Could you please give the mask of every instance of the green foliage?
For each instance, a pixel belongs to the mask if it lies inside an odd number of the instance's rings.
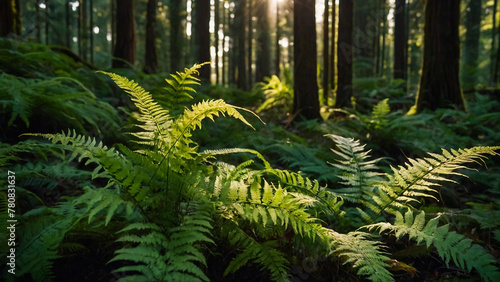
[[[89,90],[78,81],[74,79],[66,77],[59,77],[48,80],[28,79],[2,73],[0,77],[0,101],[2,108],[1,112],[6,115],[10,115],[9,120],[4,124],[11,127],[18,118],[22,120],[26,126],[26,128],[30,128],[30,120],[45,119],[46,127],[56,127],[56,121],[58,122],[57,126],[71,127],[83,132],[92,128],[99,130],[116,130],[121,123],[116,110],[107,103],[100,100]]]
[[[22,142],[10,147],[0,145],[0,168],[18,162],[20,198],[37,198],[29,189],[35,186],[56,187],[70,181],[79,190],[76,195],[53,199],[59,203],[50,207],[41,197],[35,205],[23,204],[23,208],[32,210],[20,215],[25,230],[20,236],[20,261],[26,262],[20,273],[41,281],[54,279],[54,260],[82,247],[68,236],[85,230],[108,235],[105,245],[110,254],[109,263],[122,281],[205,281],[236,277],[255,264],[274,281],[288,281],[296,275],[295,266],[310,255],[321,257],[329,264],[335,264],[371,281],[394,281],[394,272],[402,269],[413,276],[415,270],[403,262],[394,261],[390,246],[394,242],[381,235],[394,234],[391,240],[402,240],[406,236],[420,247],[435,250],[448,267],[452,262],[466,271],[476,270],[484,280],[495,280],[498,274],[494,259],[487,251],[447,225],[439,225],[439,217],[427,220],[424,213],[416,210],[427,200],[436,200],[443,183],[452,184],[472,165],[483,162],[487,155],[496,155],[500,147],[477,147],[455,150],[443,149],[441,154],[430,153],[427,157],[410,159],[403,165],[380,168],[383,158],[371,158],[371,153],[361,141],[332,134],[327,135],[337,146],[331,150],[335,159],[329,166],[321,162],[325,157],[319,149],[308,149],[298,136],[292,142],[279,146],[269,146],[283,162],[302,169],[304,173],[277,168],[256,149],[226,148],[200,151],[200,145],[194,138],[206,118],[213,120],[219,116],[228,116],[253,128],[241,112],[246,110],[226,103],[222,100],[206,100],[184,107],[183,103],[195,95],[195,88],[199,83],[195,76],[201,64],[194,66],[167,79],[167,97],[161,103],[136,82],[112,73],[105,73],[130,96],[138,111],[132,113],[131,142],[110,147],[99,141],[71,130],[58,134],[31,134],[49,139],[52,143]],[[390,126],[392,115],[386,99],[375,107],[367,120],[370,130],[383,131]],[[218,269],[207,271],[211,258],[224,255],[224,264]],[[222,161],[223,157],[238,154],[244,161],[232,163]],[[22,160],[21,155],[33,155],[35,160]],[[0,197],[0,212],[5,204],[5,198]],[[485,229],[498,226],[491,222]],[[333,175],[339,179],[335,184]],[[477,217],[482,214],[470,212]]]
[[[470,272],[474,267],[485,281],[498,281],[500,278],[500,273],[494,265],[495,261],[494,257],[484,249],[478,245],[472,244],[472,240],[462,235],[450,230],[448,225],[438,226],[439,220],[439,216],[432,218],[426,222],[425,212],[418,212],[415,217],[414,214],[410,209],[403,214],[399,212],[395,213],[396,217],[393,224],[386,222],[374,224],[367,226],[370,230],[376,229],[381,233],[388,232],[393,233],[398,240],[407,235],[410,240],[414,240],[418,244],[425,243],[427,247],[434,246],[440,256],[448,267],[451,259],[459,267]]]
[[[286,83],[281,81],[280,78],[274,75],[270,78],[266,78],[266,83],[260,83],[259,86],[263,92],[265,96],[265,100],[259,107],[255,112],[259,113],[263,111],[268,111],[274,109],[276,115],[279,118],[284,116],[291,111],[291,109],[293,98],[293,90]]]

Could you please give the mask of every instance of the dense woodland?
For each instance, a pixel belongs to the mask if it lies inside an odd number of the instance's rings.
[[[0,3],[0,265],[2,281],[479,281],[500,281],[500,4],[495,0],[200,0],[5,0]]]

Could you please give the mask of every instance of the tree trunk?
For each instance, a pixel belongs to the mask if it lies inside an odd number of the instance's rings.
[[[245,50],[246,51],[245,41],[246,35],[246,27],[245,23],[247,18],[245,13],[246,11],[246,0],[237,0],[235,8],[235,16],[234,23],[235,21],[236,39],[236,51],[238,55],[237,60],[237,74],[236,81],[238,89],[248,90],[247,75],[246,55]]]
[[[465,24],[466,30],[465,39],[462,56],[464,59],[462,73],[462,81],[464,89],[474,89],[476,82],[476,76],[478,65],[478,58],[481,21],[482,5],[481,1],[475,0],[470,0],[470,1],[466,10],[466,15]]]
[[[339,16],[338,39],[337,55],[338,65],[338,86],[335,107],[340,108],[351,107],[352,87],[353,70],[352,66],[353,50],[353,0],[339,0]]]
[[[112,67],[117,68],[125,68],[129,65],[123,61],[133,64],[135,60],[135,50],[136,46],[135,35],[134,7],[133,0],[118,0],[116,3],[116,41],[113,56],[118,59],[113,59]]]
[[[294,85],[294,104],[293,111],[294,115],[299,115],[307,119],[320,119],[319,108],[318,88],[317,81],[317,61],[315,11],[315,0],[295,0],[294,3]]]
[[[248,12],[247,19],[248,17],[247,27],[248,31],[247,36],[247,42],[248,46],[247,55],[247,66],[248,70],[247,74],[248,78],[248,85],[252,85],[253,81],[252,78],[253,70],[252,72],[253,54],[253,4],[253,0],[247,0],[248,2]]]
[[[279,78],[280,76],[280,72],[281,56],[280,39],[281,35],[280,22],[280,2],[276,0],[276,28],[275,49],[275,73]]]
[[[328,102],[329,84],[329,68],[330,68],[329,64],[330,60],[329,51],[329,45],[330,41],[329,36],[329,7],[328,0],[325,0],[324,3],[323,32],[323,79],[322,83],[323,93],[323,99],[325,106]]]
[[[170,12],[169,15],[171,32],[170,37],[170,72],[174,72],[183,69],[182,64],[184,41],[182,30],[182,26],[181,22],[182,20],[181,11],[182,13],[181,5],[182,0],[171,0],[168,8]]]
[[[396,0],[395,15],[394,38],[394,79],[400,79],[407,80],[407,59],[408,39],[406,33],[406,0]]]
[[[336,1],[332,1],[332,29],[331,42],[330,49],[331,47],[330,54],[331,54],[330,59],[331,72],[330,73],[331,88],[333,91],[336,87],[335,83],[336,81],[336,52],[337,40],[336,42],[337,26],[336,5]]]
[[[256,77],[256,81],[259,82],[264,81],[264,77],[270,77],[270,48],[271,40],[269,30],[270,27],[269,22],[269,0],[260,0],[256,2],[257,8],[257,30],[258,34],[257,38],[256,71],[255,75]]]
[[[20,35],[22,27],[21,24],[21,15],[20,11],[19,0],[3,0],[0,4],[0,37],[6,37],[12,34]]]
[[[493,85],[495,81],[496,65],[496,55],[497,29],[496,18],[497,12],[498,0],[494,0],[493,6],[492,19],[492,38],[490,58],[490,86],[494,86]]]
[[[156,19],[157,1],[153,0],[148,0],[147,4],[146,25],[145,51],[145,63],[144,72],[148,74],[152,74],[156,73],[158,65],[157,53],[156,48],[156,35],[155,31]]]
[[[196,18],[196,36],[195,40],[197,49],[197,63],[210,62],[210,34],[209,30],[210,14],[210,1],[202,0],[197,0],[195,8]],[[210,81],[211,69],[210,65],[200,68],[200,78]]]
[[[423,109],[452,108],[465,109],[465,104],[459,78],[460,51],[459,30],[460,6],[460,1],[452,0],[426,0],[425,5],[424,50],[420,83],[416,101],[416,112],[420,113]]]

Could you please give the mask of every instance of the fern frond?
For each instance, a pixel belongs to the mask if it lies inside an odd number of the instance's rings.
[[[370,230],[376,230],[380,233],[388,232],[393,233],[398,240],[407,234],[410,240],[414,240],[418,244],[425,243],[427,247],[434,246],[440,256],[448,267],[451,259],[459,267],[470,272],[474,267],[485,281],[498,281],[500,278],[500,271],[494,266],[495,260],[493,256],[480,246],[472,243],[472,240],[463,235],[459,234],[454,231],[450,231],[448,225],[438,226],[440,216],[435,217],[426,222],[424,211],[418,212],[415,217],[413,211],[409,209],[404,215],[397,211],[394,224],[387,222],[378,223],[366,226]]]
[[[335,189],[335,192],[346,200],[355,203],[366,203],[371,201],[375,193],[375,186],[382,181],[381,177],[381,173],[377,172],[378,169],[376,164],[381,158],[369,160],[369,151],[365,151],[365,145],[361,145],[359,141],[352,139],[330,134],[326,136],[333,140],[337,146],[338,150],[331,149],[335,154],[341,158],[337,163],[330,163],[331,165],[340,169],[344,173],[339,176],[342,180],[341,184],[345,185],[347,188]]]
[[[370,239],[368,233],[357,231],[346,234],[338,233],[332,230],[328,230],[327,233],[331,242],[333,252],[344,260],[343,264],[351,264],[356,271],[358,275],[365,276],[372,281],[395,281],[388,269],[389,265],[385,262],[390,260],[386,253],[381,251],[381,245],[375,241]]]
[[[263,270],[267,270],[271,275],[271,279],[274,281],[289,281],[287,272],[288,268],[285,266],[289,263],[284,254],[276,249],[278,245],[276,241],[267,241],[263,243],[260,243],[240,229],[240,227],[233,223],[228,223],[227,230],[231,230],[227,235],[231,245],[237,246],[244,249],[230,263],[224,272],[224,276],[234,273],[249,262],[252,261],[259,264]]]
[[[194,75],[199,75],[198,70],[203,66],[210,63],[208,62],[200,64],[195,64],[190,68],[185,68],[183,73],[178,71],[174,74],[170,74],[171,78],[165,79],[168,85],[165,89],[169,95],[168,98],[169,101],[172,105],[183,101],[193,99],[192,94],[197,93],[192,87],[196,85],[200,85],[200,80]]]
[[[206,261],[204,256],[196,246],[199,244],[214,243],[209,237],[211,232],[211,220],[207,212],[201,211],[196,211],[191,214],[184,216],[180,225],[169,230],[170,235],[168,236],[162,233],[162,229],[157,225],[153,223],[134,223],[121,230],[120,233],[126,233],[118,241],[134,243],[136,247],[126,247],[116,251],[116,255],[111,261],[123,260],[133,262],[133,265],[125,266],[115,270],[115,272],[126,271],[132,271],[141,274],[132,276],[139,281],[208,281],[208,278],[200,268],[198,264],[206,266]]]
[[[59,258],[58,251],[66,233],[73,227],[77,219],[78,214],[74,208],[67,204],[65,208],[55,209],[49,209],[45,207],[34,209],[24,214],[22,220],[25,224],[29,224],[29,228],[19,228],[16,230],[22,230],[21,239],[17,245],[16,256],[16,276],[20,277],[28,272],[35,281],[52,281],[55,277],[52,268],[53,263],[55,259]]]
[[[475,147],[465,149],[449,150],[442,149],[442,154],[429,153],[430,157],[415,159],[410,159],[406,166],[392,167],[393,175],[388,175],[388,181],[378,186],[379,192],[373,199],[378,202],[379,208],[373,210],[378,214],[385,210],[392,211],[400,207],[411,206],[411,202],[417,202],[420,197],[428,197],[436,199],[434,195],[437,193],[436,189],[440,187],[442,182],[454,182],[451,176],[460,176],[465,177],[465,175],[457,170],[470,168],[464,164],[480,164],[486,157],[486,155],[498,155],[497,151],[500,147]]]

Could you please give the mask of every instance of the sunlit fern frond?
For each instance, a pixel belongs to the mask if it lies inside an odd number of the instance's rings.
[[[370,201],[375,193],[375,186],[382,181],[381,175],[376,164],[381,159],[370,159],[369,151],[365,150],[365,145],[361,145],[359,141],[353,139],[331,134],[326,136],[334,141],[338,149],[331,149],[339,158],[335,163],[329,163],[341,170],[339,177],[345,188],[335,189],[334,192],[341,196],[346,200],[355,203],[365,203]]]
[[[483,248],[477,244],[473,244],[473,241],[465,236],[449,230],[449,225],[445,225],[439,226],[439,220],[440,216],[435,217],[427,221],[426,216],[424,211],[415,213],[409,208],[404,215],[399,212],[394,213],[396,215],[393,225],[389,222],[383,222],[365,226],[370,230],[376,230],[380,233],[388,233],[393,234],[398,239],[407,236],[418,244],[425,244],[428,248],[431,246],[435,247],[439,255],[448,267],[451,260],[462,269],[469,271],[475,268],[485,281],[498,281],[500,278],[500,272],[495,265],[495,258]]]
[[[466,149],[450,150],[450,151],[443,149],[441,154],[429,153],[429,157],[414,159],[409,159],[406,166],[392,167],[393,174],[387,174],[388,181],[379,184],[377,193],[373,198],[376,204],[370,208],[377,214],[379,214],[384,211],[393,212],[402,207],[412,207],[412,204],[418,203],[421,198],[432,198],[436,199],[437,189],[442,186],[442,182],[455,182],[454,176],[467,177],[461,170],[464,169],[471,169],[466,165],[475,164],[480,164],[486,157],[486,155],[498,155],[497,151],[500,147],[475,147]]]

